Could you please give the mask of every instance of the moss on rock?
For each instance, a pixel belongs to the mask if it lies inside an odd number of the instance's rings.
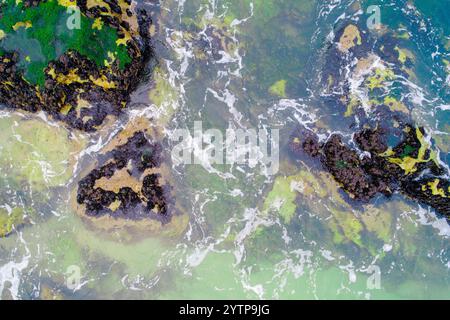
[[[70,126],[80,130],[91,131],[98,129],[108,115],[117,116],[128,102],[130,93],[138,84],[140,75],[149,56],[149,18],[144,11],[137,10],[135,3],[123,0],[104,1],[62,0],[54,0],[26,2],[7,0],[0,4],[2,38],[0,42],[0,102],[12,108],[35,112],[43,110],[54,118],[65,122]],[[87,105],[80,106],[79,100],[88,101]]]

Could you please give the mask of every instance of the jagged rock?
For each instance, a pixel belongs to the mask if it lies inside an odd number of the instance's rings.
[[[132,119],[125,128],[116,135],[101,151],[96,160],[83,172],[73,195],[73,204],[77,212],[83,219],[97,228],[110,231],[120,229],[124,232],[132,230],[152,234],[165,234],[179,235],[186,227],[188,219],[174,187],[174,178],[171,172],[170,163],[159,141],[160,135],[151,127],[147,118],[136,121]]]
[[[9,19],[0,22],[0,30],[3,36],[0,40],[0,102],[10,108],[32,112],[43,111],[77,129],[87,131],[94,131],[104,122],[107,116],[117,116],[126,105],[130,94],[137,86],[140,76],[151,53],[149,41],[149,28],[151,21],[147,13],[139,8],[134,2],[123,0],[101,1],[90,2],[85,0],[56,0],[19,2],[8,0],[0,5],[0,14],[7,15]],[[80,25],[72,30],[68,27],[70,16],[65,9],[76,5],[80,11]],[[36,44],[36,57],[27,52],[26,44],[33,40]],[[25,38],[25,42],[17,40],[20,34]],[[47,28],[37,27],[46,23]],[[31,20],[20,21],[32,16]]]
[[[394,191],[399,191],[411,198],[431,206],[440,213],[450,218],[450,183],[448,179],[444,178],[445,170],[440,166],[435,153],[427,141],[424,129],[406,125],[403,131],[403,137],[400,143],[390,150],[386,142],[388,131],[383,129],[364,129],[355,133],[354,138],[360,149],[367,153],[360,156],[357,151],[344,144],[340,135],[334,134],[322,145],[320,150],[321,160],[324,166],[340,184],[344,190],[357,200],[366,202],[380,193],[389,196]],[[310,155],[309,149],[309,142],[318,140],[311,137],[311,131],[302,136],[295,135],[295,143],[289,143],[294,155],[299,155],[299,146],[303,146],[304,151]]]

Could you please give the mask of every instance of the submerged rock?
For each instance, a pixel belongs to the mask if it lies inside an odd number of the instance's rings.
[[[158,135],[150,126],[148,121],[144,120],[138,123],[131,121],[100,153],[95,164],[89,167],[86,174],[78,183],[78,187],[76,191],[76,207],[79,214],[100,229],[111,230],[116,228],[145,230],[153,232],[178,234],[182,232],[186,226],[188,220],[180,203],[175,197],[174,182],[170,167],[164,154],[161,143],[156,140]]]
[[[12,208],[8,207],[8,209],[0,207],[0,238],[8,236],[10,234],[15,230],[29,223],[28,214],[32,213],[32,208],[27,211],[19,207]]]
[[[389,196],[395,191],[399,191],[413,199],[431,206],[438,212],[450,218],[450,194],[448,174],[440,164],[434,151],[426,138],[424,129],[406,125],[403,131],[403,137],[400,143],[391,150],[386,143],[388,131],[383,129],[364,129],[355,133],[354,139],[358,146],[365,153],[360,153],[343,143],[340,135],[334,134],[324,143],[320,147],[320,158],[323,165],[348,194],[353,198],[366,202],[373,198],[380,193]],[[297,130],[291,140],[297,141],[298,145],[302,145],[305,153],[311,155],[309,141],[314,140],[309,134],[302,136],[297,134],[303,132]],[[298,146],[294,145],[294,155],[299,153]]]
[[[295,159],[304,160],[303,155],[319,159],[323,166],[353,199],[366,202],[381,194],[387,196],[400,192],[422,203],[429,205],[448,218],[450,217],[450,205],[448,194],[449,173],[444,165],[440,162],[438,152],[432,148],[431,139],[426,133],[424,128],[416,126],[412,117],[413,104],[404,91],[409,89],[403,82],[417,79],[413,71],[416,61],[412,52],[405,48],[408,44],[387,29],[380,33],[353,21],[338,22],[333,41],[326,47],[324,66],[321,70],[321,85],[324,101],[323,107],[332,114],[341,113],[347,121],[349,127],[344,127],[339,123],[330,123],[334,127],[327,132],[328,139],[319,142],[319,137],[314,135],[313,128],[297,130],[291,135],[289,146]],[[344,143],[344,137],[352,136],[351,140]]]
[[[0,14],[8,19],[0,20],[0,31],[3,36],[0,40],[0,102],[10,108],[25,110],[31,112],[43,111],[77,129],[88,131],[96,130],[109,115],[117,116],[127,104],[131,92],[137,85],[144,66],[150,54],[149,35],[150,18],[136,3],[126,0],[99,1],[73,0],[54,0],[26,2],[7,0],[0,5]],[[30,51],[30,42],[36,47]]]
[[[35,193],[50,188],[64,186],[73,176],[77,155],[85,145],[85,141],[80,137],[72,134],[64,128],[57,127],[38,118],[32,119],[15,114],[0,118],[0,138],[2,142],[0,157],[1,173],[3,181],[8,183],[23,191],[26,185],[32,187]]]
[[[161,174],[155,171],[161,164],[161,145],[149,142],[143,131],[138,131],[131,136],[124,145],[120,145],[100,158],[101,165],[95,169],[79,182],[77,202],[86,206],[86,214],[92,216],[100,216],[105,214],[130,219],[139,219],[148,214],[163,221],[170,219],[171,186],[162,181]]]

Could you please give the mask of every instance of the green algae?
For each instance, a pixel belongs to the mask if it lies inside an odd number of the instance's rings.
[[[361,222],[350,212],[341,211],[332,209],[331,212],[335,220],[330,225],[334,233],[334,241],[338,244],[343,243],[348,241],[352,242],[356,244],[360,247],[363,247],[363,245],[361,237],[361,233],[364,228]]]
[[[58,267],[64,273],[69,267],[74,266],[79,267],[81,272],[85,272],[85,265],[86,267],[85,258],[82,248],[76,240],[75,236],[71,235],[72,234],[57,233],[50,243],[49,250],[53,254],[54,260],[54,265]]]
[[[23,209],[18,207],[14,207],[9,213],[5,208],[0,208],[0,238],[8,236],[13,230],[18,228],[22,226],[26,223],[27,212]]]
[[[33,186],[37,191],[50,187],[54,187],[63,185],[72,177],[75,161],[75,152],[81,148],[83,144],[81,141],[69,137],[68,131],[63,128],[50,125],[39,119],[33,119],[29,120],[19,116],[13,115],[14,116],[0,118],[0,137],[3,143],[1,147],[0,162],[3,173],[11,180],[21,182],[25,182]]]
[[[278,213],[285,223],[290,223],[295,214],[296,206],[295,202],[296,194],[294,190],[292,190],[291,184],[295,179],[297,177],[291,177],[287,178],[283,177],[278,177],[275,181],[273,187],[271,191],[266,198],[263,208],[264,211],[278,211]]]
[[[392,235],[393,218],[392,214],[385,208],[381,207],[381,208],[370,205],[366,207],[364,211],[361,215],[361,218],[364,224],[368,231],[373,233],[381,240],[385,243],[389,243],[391,239]]]
[[[109,265],[116,263],[131,277],[139,275],[152,275],[158,268],[157,264],[162,254],[172,246],[172,242],[155,237],[139,239],[129,242],[120,230],[112,231],[117,236],[115,240],[106,234],[92,229],[87,225],[74,213],[63,208],[58,212],[65,217],[62,221],[54,217],[45,223],[38,226],[42,237],[38,241],[43,244],[41,249],[52,253],[53,258],[45,261],[46,267],[60,274],[66,273],[67,269],[72,266],[79,267],[82,277],[99,277],[92,265],[105,262]],[[90,283],[93,287],[95,287],[95,283]],[[104,281],[112,281],[107,279]]]
[[[173,86],[169,81],[167,73],[160,67],[156,67],[153,71],[153,82],[154,80],[153,88],[150,90],[149,95],[150,102],[156,106],[158,114],[161,114],[158,124],[162,126],[168,123],[174,114],[178,106],[178,99],[180,94]]]
[[[236,275],[237,270],[234,266],[235,259],[232,253],[226,252],[222,253],[216,252],[211,252],[198,264],[193,272],[193,276],[188,277],[181,272],[174,276],[177,284],[176,287],[168,288],[167,292],[163,293],[161,299],[172,299],[175,297],[183,299],[253,299],[258,298],[254,293],[243,290],[241,282],[237,279]],[[204,287],[206,283],[209,288],[215,288],[215,290],[204,291]]]
[[[245,78],[259,80],[249,82],[253,90],[266,95],[268,88],[281,79],[285,79],[288,85],[287,94],[291,88],[300,88],[304,86],[303,79],[303,72],[308,60],[307,56],[310,38],[314,31],[311,24],[313,17],[312,13],[317,3],[315,0],[299,1],[281,1],[271,0],[267,1],[233,0],[229,12],[240,19],[247,18],[251,2],[253,5],[253,17],[239,28],[246,35],[252,35],[242,37],[243,47],[246,53],[244,60],[246,67],[243,74]]]
[[[275,96],[281,97],[282,98],[286,98],[286,87],[287,81],[285,80],[280,80],[276,82],[269,88],[269,93]]]
[[[43,86],[45,79],[44,69],[50,61],[57,59],[60,55],[69,50],[74,50],[92,60],[100,67],[104,66],[104,61],[109,59],[108,52],[115,52],[122,70],[128,62],[132,62],[125,46],[120,46],[116,42],[119,38],[115,29],[106,25],[99,30],[92,27],[95,21],[80,13],[80,28],[69,29],[66,24],[71,14],[67,12],[67,8],[60,4],[55,0],[49,0],[40,4],[36,7],[25,8],[23,4],[14,0],[5,0],[1,6],[2,18],[0,22],[0,29],[4,34],[0,43],[0,47],[6,51],[18,51],[20,55],[19,65],[23,68],[26,80],[33,84]]]

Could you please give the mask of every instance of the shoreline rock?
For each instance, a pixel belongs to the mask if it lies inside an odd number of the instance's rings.
[[[16,7],[19,12],[24,12],[28,10],[36,10],[42,5],[54,5],[64,13],[67,7],[76,5],[80,10],[83,21],[93,21],[91,33],[85,36],[101,37],[100,32],[107,27],[116,31],[117,39],[115,44],[105,49],[108,57],[101,66],[75,50],[69,49],[49,62],[44,70],[45,78],[43,85],[36,85],[27,80],[23,72],[17,65],[25,58],[17,51],[6,51],[0,58],[0,103],[5,104],[8,108],[19,109],[34,113],[43,110],[55,119],[63,122],[72,128],[89,132],[96,131],[108,115],[118,116],[127,104],[130,94],[137,86],[145,65],[151,57],[150,35],[149,31],[151,20],[148,13],[129,0],[98,1],[93,4],[83,0],[49,0],[41,1],[25,2],[22,8]],[[125,46],[130,62],[122,61],[114,52],[124,47]],[[7,8],[16,4],[7,3],[0,7],[0,13]],[[30,21],[31,29],[34,21]]]
[[[149,119],[144,118],[130,119],[126,127],[117,133],[109,143],[102,148],[95,160],[80,174],[80,178],[73,187],[71,203],[77,214],[88,224],[98,230],[103,230],[108,232],[121,230],[123,236],[131,238],[164,235],[172,237],[181,235],[187,226],[189,218],[180,200],[170,163],[160,142],[161,137],[156,128],[151,126]]]
[[[364,129],[355,133],[354,138],[358,146],[364,153],[358,153],[357,150],[344,144],[340,135],[336,134],[331,135],[326,142],[315,146],[321,151],[311,153],[310,141],[318,141],[318,138],[311,137],[311,132],[302,136],[302,130],[295,131],[290,139],[290,147],[293,152],[294,156],[300,156],[302,151],[310,157],[319,158],[323,166],[341,186],[344,191],[357,201],[368,202],[378,194],[382,194],[388,197],[397,191],[402,193],[412,199],[431,206],[439,213],[450,219],[450,181],[446,172],[439,164],[433,150],[426,142],[424,129],[406,125],[403,131],[403,136],[401,142],[391,149],[386,145],[387,134],[390,132],[386,129]]]

